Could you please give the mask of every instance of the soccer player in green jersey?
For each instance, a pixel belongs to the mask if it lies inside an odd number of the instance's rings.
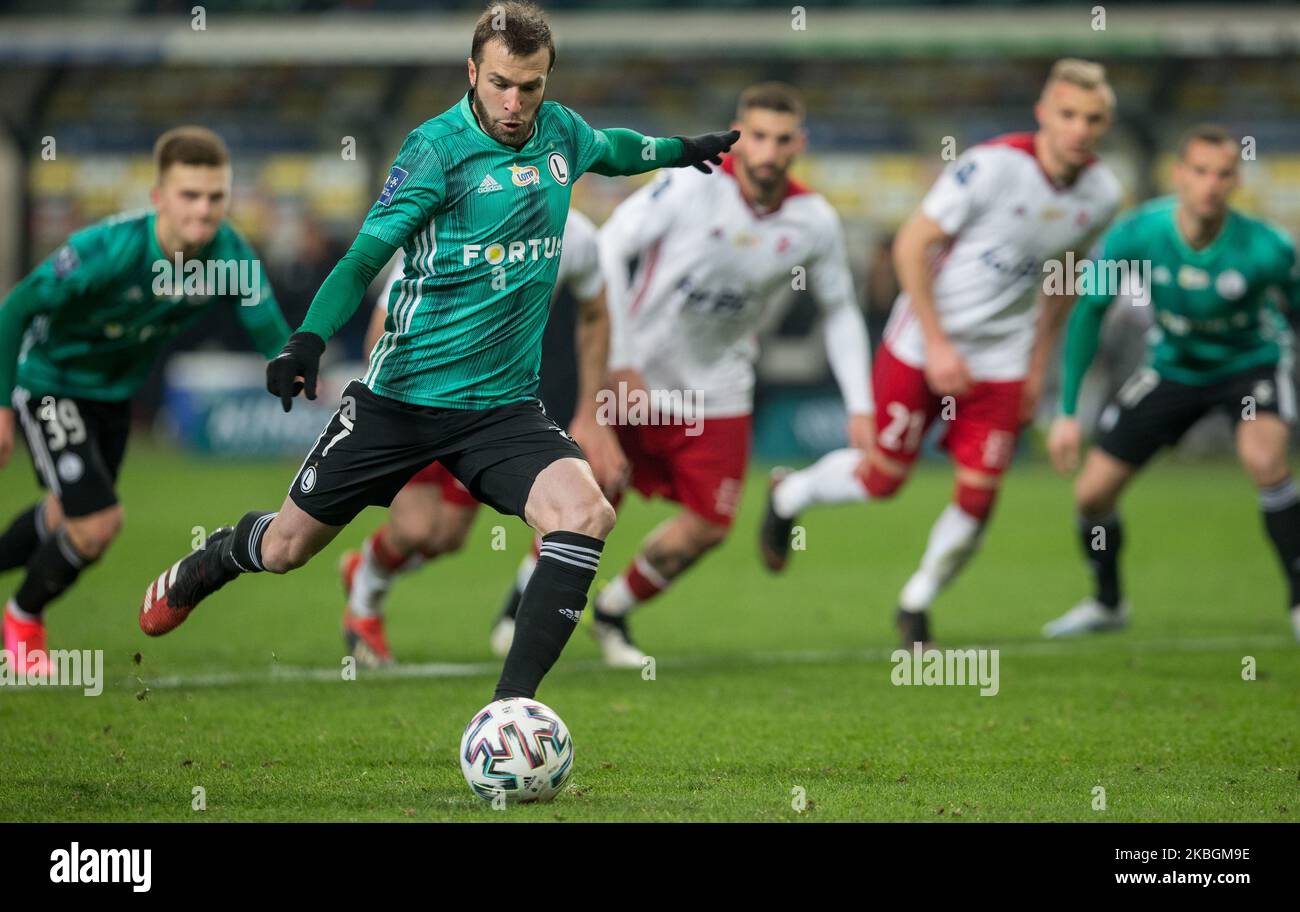
[[[1130,378],[1101,415],[1098,436],[1074,485],[1080,536],[1095,578],[1095,594],[1043,629],[1048,637],[1124,627],[1129,606],[1122,596],[1118,563],[1123,534],[1116,508],[1123,489],[1153,454],[1172,444],[1206,412],[1222,408],[1234,422],[1238,456],[1258,490],[1265,525],[1287,576],[1292,626],[1300,639],[1300,503],[1288,463],[1289,426],[1295,421],[1295,395],[1290,374],[1290,333],[1278,310],[1275,294],[1289,307],[1300,306],[1300,274],[1292,241],[1275,227],[1229,208],[1228,199],[1239,182],[1239,141],[1220,127],[1204,126],[1191,130],[1182,141],[1173,174],[1176,196],[1151,201],[1117,222],[1104,238],[1095,274],[1123,275],[1102,266],[1121,262],[1129,273],[1149,274],[1142,287],[1125,290],[1155,309],[1147,363]],[[1064,352],[1061,411],[1050,432],[1049,453],[1059,472],[1073,472],[1080,453],[1081,433],[1075,410],[1080,383],[1097,349],[1103,315],[1117,289],[1106,286],[1080,297],[1070,318]]]
[[[299,390],[314,398],[319,358],[328,337],[356,310],[365,288],[402,245],[407,269],[390,306],[386,332],[372,351],[366,376],[347,385],[339,408],[302,464],[278,513],[250,511],[235,526],[212,533],[207,546],[163,570],[145,592],[139,621],[146,634],[163,634],[181,623],[201,600],[242,572],[284,572],[304,565],[367,505],[387,505],[414,474],[436,459],[478,499],[500,512],[521,517],[543,537],[537,567],[522,597],[515,636],[493,698],[532,697],[580,618],[614,514],[576,443],[541,410],[536,395],[541,342],[557,272],[572,183],[585,172],[626,176],[666,166],[693,166],[707,171],[739,136],[735,131],[694,137],[650,138],[626,129],[593,130],[572,110],[543,98],[556,51],[544,13],[531,3],[504,2],[489,7],[476,23],[467,67],[470,89],[458,103],[410,132],[354,244],[322,285],[303,324],[268,368],[268,388],[288,407]]]
[[[219,136],[201,127],[181,127],[165,133],[154,146],[157,175],[151,210],[119,214],[78,231],[9,293],[0,309],[0,468],[11,455],[16,424],[22,424],[39,481],[48,494],[16,517],[0,537],[0,572],[25,566],[25,576],[4,610],[4,648],[26,654],[28,667],[47,661],[43,612],[50,603],[68,589],[87,566],[101,557],[122,528],[123,510],[114,491],[130,427],[130,401],[165,345],[216,302],[233,305],[258,350],[270,357],[282,347],[290,333],[253,249],[225,220],[232,188],[229,153]]]

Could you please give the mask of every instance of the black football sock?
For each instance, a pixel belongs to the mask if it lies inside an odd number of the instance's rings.
[[[45,501],[41,500],[14,519],[4,533],[0,535],[0,572],[25,566],[41,542],[47,538],[49,533],[45,528]]]
[[[493,698],[533,697],[542,679],[555,663],[576,626],[586,605],[588,592],[596,573],[604,543],[599,539],[573,532],[557,531],[543,537],[538,560],[519,604],[513,641]]]
[[[517,618],[519,606],[522,599],[523,591],[519,587],[517,582],[514,582],[504,602],[501,613],[501,617],[513,620]]]
[[[48,604],[72,586],[84,568],[94,562],[78,552],[68,536],[67,529],[63,528],[47,538],[36,548],[26,566],[26,576],[13,598],[17,607],[27,614],[40,617]]]
[[[1300,605],[1300,500],[1294,480],[1289,477],[1259,492],[1260,503],[1266,529],[1273,543],[1289,585],[1289,607]]]
[[[1113,609],[1117,608],[1121,599],[1119,572],[1119,554],[1122,544],[1122,524],[1117,513],[1100,518],[1078,517],[1078,524],[1081,543],[1087,560],[1094,574],[1096,600],[1106,607]]]
[[[278,512],[267,512],[251,511],[243,516],[236,525],[232,534],[221,543],[220,550],[221,563],[226,571],[234,573],[262,572],[264,568],[261,559],[261,542],[267,528]]]

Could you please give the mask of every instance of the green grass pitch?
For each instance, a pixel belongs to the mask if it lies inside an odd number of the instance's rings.
[[[752,472],[734,536],[633,622],[639,644],[657,659],[655,678],[600,668],[584,624],[537,695],[563,715],[576,741],[571,787],[553,803],[495,810],[469,793],[455,755],[463,725],[490,698],[497,671],[485,636],[529,534],[520,522],[483,510],[464,553],[428,566],[396,587],[390,606],[390,641],[408,672],[342,681],[338,557],[382,521],[383,511],[369,510],[312,564],[288,577],[241,578],[206,602],[181,630],[155,641],[138,632],[135,615],[146,583],[190,547],[193,528],[231,523],[249,508],[277,508],[296,465],[199,461],[141,443],[128,456],[121,486],[127,517],[123,537],[49,614],[51,647],[105,650],[105,690],[95,698],[61,687],[0,690],[0,820],[783,821],[1300,820],[1300,650],[1289,636],[1282,583],[1248,483],[1235,465],[1159,463],[1138,482],[1126,504],[1126,581],[1135,612],[1130,630],[1083,641],[1044,643],[1038,629],[1087,591],[1072,526],[1068,484],[1033,462],[1012,469],[982,553],[933,612],[939,645],[1000,648],[1000,692],[983,698],[974,687],[898,687],[890,684],[893,599],[919,558],[929,526],[949,496],[951,476],[943,465],[925,465],[894,503],[814,512],[805,517],[807,544],[783,577],[770,577],[757,563],[754,536],[762,505],[764,472]],[[621,571],[640,537],[671,508],[633,499],[610,540],[600,577]],[[35,495],[22,452],[0,478],[4,520]],[[492,527],[505,529],[507,549],[492,550]],[[1245,656],[1257,660],[1257,680],[1242,680]],[[1106,810],[1094,810],[1094,787],[1105,788]],[[207,810],[193,810],[195,787],[203,787]],[[792,808],[796,788],[807,796],[802,814]],[[0,583],[11,592],[20,576],[9,572]]]

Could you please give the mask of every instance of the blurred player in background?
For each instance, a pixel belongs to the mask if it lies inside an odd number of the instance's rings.
[[[14,519],[0,538],[0,572],[25,566],[25,577],[4,608],[4,648],[26,650],[30,664],[46,661],[43,611],[104,553],[121,530],[124,514],[115,489],[130,429],[131,400],[165,346],[216,302],[234,306],[257,349],[271,358],[290,334],[255,252],[225,219],[231,196],[232,172],[226,144],[212,131],[191,125],[166,132],[155,144],[156,182],[151,194],[153,209],[118,214],[78,231],[10,292],[0,309],[0,391],[13,407],[0,407],[0,468],[12,453],[16,415],[22,425],[39,482],[48,494]],[[180,275],[174,270],[178,256],[186,265]]]
[[[388,506],[407,481],[436,459],[480,501],[523,519],[544,537],[538,564],[521,601],[517,630],[492,699],[533,696],[580,620],[614,514],[576,443],[546,416],[536,397],[542,333],[550,310],[573,181],[589,171],[610,176],[632,175],[667,166],[707,169],[737,138],[735,132],[655,138],[622,128],[592,129],[575,111],[543,97],[555,60],[555,43],[544,12],[529,2],[501,2],[485,10],[476,23],[466,64],[469,87],[458,103],[410,131],[351,247],[320,288],[302,325],[268,367],[267,385],[288,410],[298,392],[314,399],[321,355],[328,339],[354,314],[367,288],[401,246],[417,278],[374,351],[365,377],[345,387],[340,406],[304,460],[279,511],[254,511],[209,537],[208,545],[164,568],[143,592],[139,620],[144,633],[161,636],[182,623],[202,600],[244,572],[286,573],[307,563],[368,505]]]
[[[599,232],[613,330],[610,365],[612,389],[621,399],[670,392],[703,397],[696,415],[662,415],[658,424],[618,423],[617,434],[631,465],[631,485],[646,497],[661,496],[680,504],[681,510],[649,534],[631,564],[595,597],[592,631],[609,665],[638,668],[644,656],[629,638],[628,613],[661,593],[707,552],[724,542],[732,526],[749,458],[757,332],[806,280],[825,313],[825,337],[830,363],[849,413],[848,440],[860,455],[871,446],[869,351],[863,318],[857,305],[839,218],[826,200],[789,177],[789,170],[806,145],[803,102],[795,89],[779,82],[752,86],[742,93],[733,127],[742,135],[716,176],[685,172],[662,175],[624,200]],[[513,612],[532,567],[526,559],[493,640],[499,650],[507,641]],[[637,258],[636,276],[629,276],[629,260]]]
[[[1119,221],[1105,236],[1099,263],[1149,263],[1149,288],[1144,296],[1153,304],[1155,326],[1149,340],[1147,364],[1132,376],[1099,418],[1099,434],[1074,485],[1080,538],[1095,579],[1095,593],[1043,629],[1048,637],[1122,628],[1128,621],[1128,603],[1122,596],[1118,566],[1124,531],[1115,507],[1126,485],[1158,450],[1173,445],[1205,414],[1222,408],[1234,423],[1238,456],[1258,491],[1265,527],[1280,560],[1289,588],[1288,606],[1295,635],[1300,640],[1300,502],[1288,462],[1290,428],[1295,422],[1295,395],[1291,375],[1292,334],[1271,296],[1280,289],[1288,307],[1300,307],[1300,278],[1293,242],[1278,228],[1229,208],[1228,200],[1239,184],[1241,142],[1219,126],[1196,127],[1182,139],[1173,173],[1176,195],[1150,201]],[[1060,415],[1051,428],[1048,448],[1055,467],[1065,474],[1077,466],[1082,434],[1075,412],[1080,384],[1097,350],[1102,319],[1118,288],[1104,287],[1081,296],[1070,319],[1064,350]]]
[[[1037,299],[1046,261],[1073,249],[1083,249],[1110,222],[1120,204],[1121,188],[1112,172],[1095,159],[1094,148],[1113,120],[1114,96],[1101,65],[1068,58],[1055,63],[1035,109],[1039,131],[1003,136],[969,150],[947,168],[896,238],[894,253],[901,290],[875,361],[876,449],[866,460],[853,450],[831,452],[810,468],[787,475],[775,474],[759,545],[767,566],[778,571],[786,566],[794,517],[812,505],[888,499],[903,486],[918,455],[926,429],[941,415],[946,422],[946,447],[956,470],[954,498],[933,526],[920,566],[900,593],[897,621],[904,646],[931,641],[927,611],[937,595],[960,571],[979,547],[1004,471],[1012,458],[1020,427],[1033,414],[1042,380],[1072,298],[1054,295],[1040,305]]]
[[[393,580],[432,559],[461,550],[480,506],[469,491],[437,461],[418,472],[393,500],[388,521],[367,539],[359,551],[347,551],[340,564],[347,598],[343,626],[348,653],[370,668],[393,662],[384,631],[384,603]],[[608,493],[619,489],[628,466],[611,428],[596,421],[597,393],[605,383],[609,345],[609,325],[594,224],[578,210],[570,208],[565,226],[556,290],[566,286],[579,307],[569,344],[543,345],[540,400],[558,405],[547,412],[560,425],[566,427],[586,455],[598,484]],[[400,303],[418,277],[405,276],[405,256],[397,254],[373,313],[365,348],[371,352],[385,330],[391,300]],[[551,379],[556,373],[567,379],[571,372],[563,362],[577,358],[577,384]]]

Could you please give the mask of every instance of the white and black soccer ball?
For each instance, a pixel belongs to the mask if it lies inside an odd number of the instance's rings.
[[[484,800],[503,799],[507,802],[549,801],[563,789],[571,773],[574,754],[573,742],[565,724],[553,710],[536,699],[508,698],[491,702],[471,719],[461,739],[459,753],[462,771],[471,789]]]

